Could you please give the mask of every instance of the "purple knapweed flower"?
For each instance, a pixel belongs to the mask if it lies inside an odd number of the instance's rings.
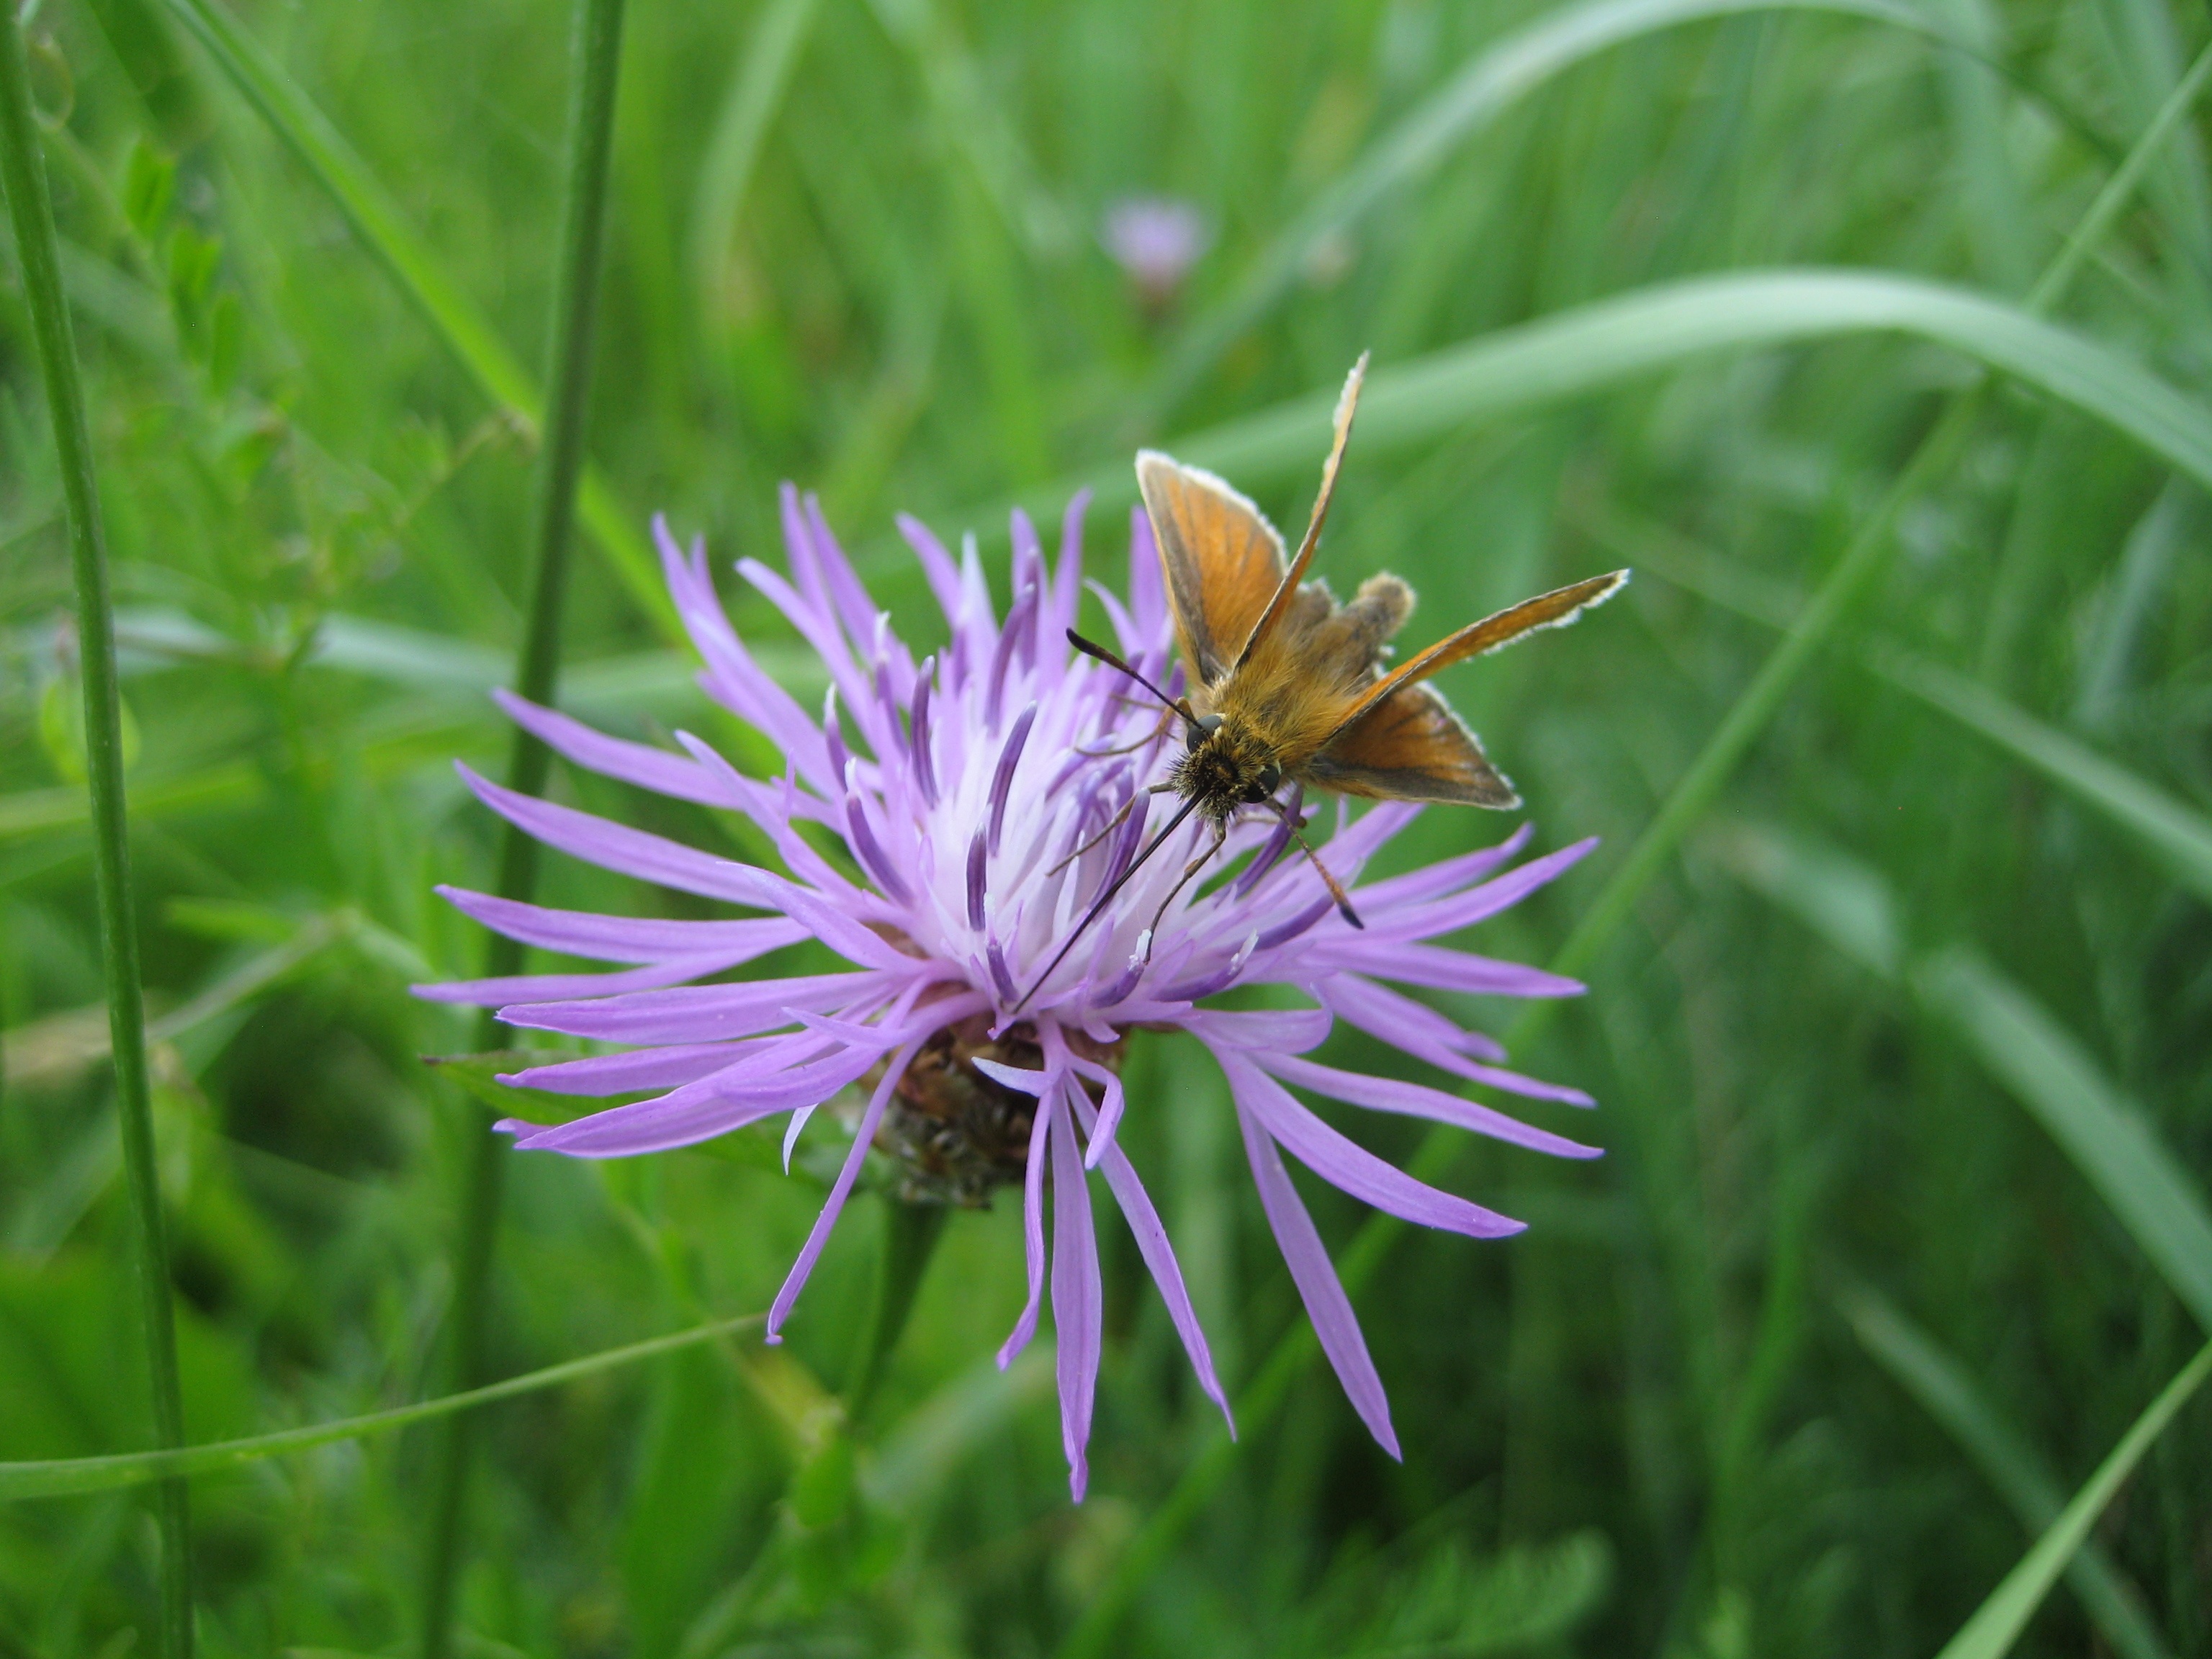
[[[1204,216],[1193,204],[1170,197],[1135,197],[1119,199],[1109,207],[1101,222],[1101,242],[1110,257],[1125,271],[1149,311],[1162,312],[1173,303],[1192,267],[1205,252],[1212,238]]]
[[[1542,1152],[1581,1158],[1593,1150],[1441,1089],[1337,1069],[1307,1058],[1339,1018],[1444,1072],[1522,1096],[1588,1106],[1588,1096],[1503,1070],[1499,1046],[1382,981],[1462,993],[1540,998],[1577,993],[1571,980],[1430,942],[1495,915],[1585,855],[1588,841],[1508,869],[1530,835],[1364,884],[1361,869],[1419,810],[1386,803],[1339,824],[1321,853],[1351,891],[1364,929],[1349,926],[1279,822],[1233,823],[1226,878],[1177,895],[1142,938],[1205,830],[1194,821],[1126,885],[1111,908],[1012,1016],[1032,980],[1144,843],[1152,783],[1178,745],[1130,682],[1065,644],[1081,595],[1081,497],[1067,509],[1059,562],[1048,567],[1028,520],[1014,515],[1012,610],[998,621],[972,542],[957,562],[919,522],[901,520],[951,630],[945,649],[917,663],[836,545],[815,501],[783,493],[789,579],[748,559],[737,568],[819,654],[832,684],[822,718],[811,716],[747,653],[714,592],[702,545],[684,552],[656,525],[666,576],[714,700],[772,738],[789,764],[774,781],[744,776],[701,738],[678,732],[682,754],[606,736],[551,709],[502,696],[508,714],[580,767],[748,818],[777,848],[781,872],[733,860],[462,774],[483,802],[542,842],[608,869],[760,914],[742,920],[646,920],[565,911],[441,888],[468,915],[532,947],[630,966],[606,974],[554,973],[422,988],[434,1000],[496,1006],[506,1023],[623,1046],[620,1050],[528,1069],[503,1080],[577,1096],[653,1095],[555,1127],[507,1121],[519,1146],[607,1158],[674,1148],[787,1113],[786,1157],[810,1113],[848,1086],[865,1096],[848,1152],[767,1322],[775,1341],[873,1146],[900,1161],[908,1198],[976,1204],[997,1184],[1023,1185],[1029,1299],[999,1357],[1006,1364],[1032,1336],[1049,1266],[1065,1447],[1079,1499],[1103,1332],[1100,1273],[1085,1170],[1097,1170],[1132,1231],[1207,1395],[1229,1410],[1164,1226],[1115,1133],[1127,1104],[1118,1074],[1127,1033],[1139,1026],[1190,1032],[1226,1076],[1261,1200],[1328,1358],[1374,1437],[1398,1456],[1384,1394],[1348,1301],[1280,1154],[1392,1215],[1482,1238],[1515,1233],[1522,1224],[1416,1181],[1329,1127],[1291,1091],[1447,1122]],[[1133,514],[1127,603],[1093,586],[1130,663],[1159,681],[1170,674],[1170,630],[1151,530]],[[732,980],[729,969],[807,938],[843,959],[840,971]],[[1232,1012],[1204,1006],[1232,986],[1287,986],[1310,1006],[1286,1012]],[[846,861],[824,857],[800,826],[842,843]]]

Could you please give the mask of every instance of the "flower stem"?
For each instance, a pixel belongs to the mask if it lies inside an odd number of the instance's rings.
[[[514,678],[517,693],[535,702],[550,702],[556,689],[575,495],[582,465],[624,0],[578,0],[574,15],[566,172],[550,344],[547,410],[537,459],[531,538],[533,562],[527,626]],[[456,1388],[477,1388],[483,1380],[491,1269],[506,1152],[489,1112],[471,1103],[460,1231],[455,1261],[452,1367]],[[441,1659],[451,1650],[453,1601],[462,1557],[467,1481],[475,1435],[475,1413],[463,1412],[446,1419],[434,1467],[430,1532],[424,1561],[422,1645],[428,1659]],[[510,824],[502,832],[495,891],[504,898],[527,899],[535,886],[538,843]],[[507,786],[527,795],[541,794],[550,772],[550,753],[537,738],[517,730],[507,769]],[[522,967],[523,946],[495,934],[486,953],[486,975],[509,976]],[[488,1012],[479,1032],[479,1048],[496,1047],[501,1029]]]
[[[848,1421],[857,1427],[862,1421],[913,1309],[915,1298],[947,1218],[945,1205],[908,1203],[892,1197],[887,1200],[883,1236],[884,1249],[867,1323],[846,1392]]]
[[[114,639],[105,549],[82,385],[59,272],[57,234],[32,105],[21,30],[13,0],[0,0],[0,180],[7,196],[60,471],[78,614],[78,645],[85,708],[86,760],[94,835],[93,860],[127,1197],[132,1218],[141,1322],[149,1367],[155,1445],[165,1449],[184,1443],[170,1283],[151,1117],[137,924],[131,882]],[[166,1659],[189,1659],[194,1642],[187,1486],[173,1477],[156,1488],[160,1540],[160,1650]]]

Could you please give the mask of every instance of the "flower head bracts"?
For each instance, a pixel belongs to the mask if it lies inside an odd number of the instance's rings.
[[[1588,841],[1513,866],[1530,833],[1402,875],[1362,884],[1361,871],[1419,810],[1388,803],[1338,823],[1322,854],[1353,895],[1364,928],[1352,928],[1273,818],[1231,823],[1224,878],[1171,894],[1203,829],[1179,830],[1042,984],[1031,981],[1143,847],[1176,735],[1131,682],[1065,644],[1081,599],[1080,497],[1067,510],[1058,561],[1048,562],[1026,517],[1014,515],[1012,606],[999,620],[972,542],[957,560],[918,522],[900,521],[949,629],[945,648],[918,661],[873,605],[811,499],[784,490],[788,577],[748,559],[737,567],[821,658],[830,687],[819,716],[806,712],[746,651],[715,597],[702,547],[684,550],[655,526],[672,595],[702,658],[706,693],[773,740],[787,762],[781,779],[747,778],[696,736],[677,733],[682,754],[605,736],[558,712],[502,696],[508,714],[574,763],[664,794],[743,814],[777,850],[781,872],[741,863],[462,774],[484,804],[544,843],[599,866],[748,912],[726,921],[642,920],[568,912],[441,888],[470,916],[526,944],[616,967],[421,987],[428,998],[495,1006],[507,1023],[621,1045],[622,1050],[529,1069],[505,1080],[575,1096],[653,1095],[554,1127],[507,1121],[520,1146],[608,1158],[683,1146],[788,1113],[786,1153],[811,1110],[849,1086],[866,1100],[848,1154],[768,1320],[776,1340],[873,1145],[952,1151],[915,1179],[936,1195],[975,1202],[978,1182],[1023,1183],[1029,1297],[1000,1363],[1030,1339],[1049,1279],[1066,1445],[1079,1498],[1101,1344],[1101,1285],[1085,1172],[1096,1169],[1133,1232],[1206,1394],[1228,1407],[1164,1229],[1115,1133],[1128,1109],[1117,1072],[1125,1033],[1138,1025],[1185,1030],[1210,1051],[1228,1080],[1263,1206],[1330,1360],[1377,1441],[1397,1455],[1382,1389],[1348,1303],[1280,1157],[1404,1219],[1488,1238],[1521,1224],[1413,1180],[1332,1128],[1291,1091],[1437,1121],[1565,1157],[1593,1150],[1437,1088],[1334,1069],[1304,1058],[1340,1019],[1444,1072],[1523,1097],[1589,1105],[1587,1096],[1504,1070],[1498,1045],[1387,984],[1529,998],[1577,994],[1572,981],[1433,942],[1504,910],[1588,853]],[[1094,586],[1129,663],[1163,684],[1177,670],[1150,526],[1133,513],[1127,603]],[[820,941],[843,966],[795,977],[718,978],[802,938]],[[1233,985],[1289,986],[1313,1005],[1296,1012],[1229,1012],[1201,1006]],[[798,831],[828,830],[848,855],[833,862]],[[961,1158],[982,1122],[992,1145]]]

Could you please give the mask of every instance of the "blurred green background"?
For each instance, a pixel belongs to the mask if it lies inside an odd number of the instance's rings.
[[[1527,1067],[1591,1091],[1596,1118],[1520,1108],[1609,1149],[1591,1166],[1471,1146],[1449,1183],[1532,1229],[1507,1243],[1401,1242],[1361,1299],[1407,1453],[1379,1453],[1332,1380],[1308,1372],[1265,1431],[1247,1435],[1103,1650],[1160,1655],[1921,1655],[1933,1653],[2203,1340],[2212,1162],[2212,564],[2199,479],[2098,416],[2094,398],[1993,386],[1898,515],[1884,563]],[[1640,0],[1550,14],[1522,0],[768,0],[763,7],[632,0],[591,448],[601,470],[580,536],[564,702],[635,736],[687,726],[773,763],[691,684],[635,575],[647,514],[777,563],[774,489],[820,490],[831,520],[909,638],[930,638],[919,574],[888,534],[909,510],[946,535],[974,530],[1002,584],[1006,503],[1054,514],[1078,482],[1111,492],[1089,520],[1093,571],[1120,585],[1129,454],[1140,441],[1216,459],[1282,520],[1301,521],[1342,373],[1372,346],[1381,386],[1396,367],[1656,284],[1792,264],[1887,270],[2018,305],[2187,68],[2208,18],[2160,0],[1744,10]],[[473,970],[483,948],[432,883],[485,885],[489,816],[466,801],[449,761],[496,769],[507,736],[484,691],[507,673],[519,633],[532,428],[488,355],[540,371],[557,214],[566,9],[550,1],[47,0],[31,26],[115,561],[163,1178],[193,1439],[312,1423],[422,1397],[437,1387],[468,1113],[417,1057],[468,1046],[470,1030],[406,986]],[[1068,1504],[1047,1351],[1000,1378],[990,1355],[1022,1290],[1017,1206],[955,1216],[879,1402],[848,1431],[835,1400],[871,1289],[880,1200],[858,1204],[809,1288],[791,1343],[704,1348],[493,1408],[462,1595],[465,1653],[1039,1655],[1057,1651],[1215,1430],[1125,1231],[1103,1227],[1109,1299],[1091,1498]],[[1625,599],[1571,632],[1449,678],[1528,803],[1540,847],[1600,833],[1598,855],[1475,946],[1546,959],[1674,787],[1975,368],[1928,332],[1870,332],[1792,290],[1799,343],[1691,352],[1636,319],[1482,360],[1474,380],[1407,382],[1370,441],[1357,438],[1323,557],[1340,592],[1379,568],[1423,595],[1414,641],[1534,589],[1620,563],[1638,567]],[[95,937],[59,501],[12,249],[0,298],[0,1459],[124,1450],[146,1443]],[[494,1365],[502,1374],[766,1304],[820,1200],[756,1147],[606,1164],[518,1157],[500,1239]],[[397,1653],[415,1641],[426,1435],[269,1461],[195,1487],[205,1650]],[[1233,1391],[1300,1317],[1209,1065],[1169,1039],[1136,1045],[1127,1142],[1152,1181]],[[2212,1402],[2197,1401],[2151,1452],[2021,1651],[2212,1653]],[[2056,314],[2199,410],[2212,377],[2212,187],[2185,120],[2063,295]],[[154,1545],[137,1493],[0,1506],[0,1654],[119,1656],[150,1636]],[[356,222],[181,19],[234,22],[353,150],[420,240],[364,243]],[[1188,270],[1140,282],[1104,228],[1117,203],[1149,196],[1188,204],[1200,234]],[[556,794],[708,846],[733,845],[712,815],[563,771]],[[550,902],[645,911],[680,902],[549,860]],[[1754,308],[1750,289],[1689,290],[1668,327],[1727,332]],[[1432,811],[1400,856],[1465,848],[1510,826]],[[732,592],[748,639],[817,696],[793,639]],[[1335,1119],[1401,1163],[1419,1137],[1405,1120]],[[1324,1236],[1346,1241],[1361,1218],[1308,1182]],[[1346,1063],[1413,1069],[1352,1036]]]

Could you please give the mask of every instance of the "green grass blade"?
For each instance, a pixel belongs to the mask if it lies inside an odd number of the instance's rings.
[[[2087,1177],[2203,1327],[2212,1331],[2212,1208],[2147,1118],[2047,1011],[1975,952],[1954,945],[1909,964],[1903,977],[1927,1007],[1954,1026],[1986,1069],[2026,1106]],[[1842,854],[1810,853],[1796,840],[1745,826],[1716,840],[1716,846],[1735,872],[1865,965],[1882,972],[1882,961],[1864,949],[1864,931],[1849,924],[1864,902],[1839,903],[1838,893],[1872,890],[1887,915],[1894,911],[1881,876]]]
[[[1425,178],[1455,149],[1480,134],[1517,102],[1567,70],[1615,46],[1657,33],[1721,17],[1771,11],[1808,11],[1863,18],[1964,47],[1928,16],[1890,0],[1593,0],[1557,9],[1477,52],[1433,94],[1371,143],[1356,162],[1261,252],[1229,299],[1188,325],[1171,351],[1147,407],[1155,416],[1176,404],[1235,341],[1295,287],[1318,248],[1357,222],[1393,192]]]
[[[2212,901],[2212,818],[2064,732],[2038,720],[1978,683],[1929,660],[1876,639],[1865,647],[1865,659],[1876,672],[1970,730],[1997,744],[2142,842],[2193,893]],[[1584,509],[1576,514],[1577,526],[1618,556],[1753,621],[1781,629],[1802,603],[1793,592],[1655,526],[1632,525],[1607,514]]]
[[[2188,1173],[2165,1146],[2142,1109],[2122,1092],[2064,1029],[2028,994],[1973,952],[1954,947],[1930,957],[1912,976],[1921,997],[1954,1024],[1986,1067],[2024,1103],[2087,1177],[2204,1329],[2212,1332],[2212,1212]]]
[[[2000,300],[1910,276],[1859,271],[1788,269],[1738,272],[1658,284],[1506,330],[1371,374],[1361,402],[1358,435],[1364,450],[1408,447],[1478,422],[1509,417],[1721,351],[1763,349],[1866,332],[1902,332],[1950,347],[2111,425],[2212,487],[2212,418],[2187,394],[2106,346]],[[1325,392],[1177,441],[1177,455],[1246,483],[1304,473],[1326,444],[1335,394]],[[1133,498],[1133,483],[1115,483],[1119,499]]]
[[[2041,312],[2069,288],[2083,264],[2110,228],[2122,207],[2132,198],[2146,173],[2164,152],[2184,118],[2212,76],[2212,46],[2207,46],[2164,101],[2084,215],[2029,297],[2029,309]]]
[[[2028,715],[1973,681],[1909,653],[1886,648],[1870,653],[1884,676],[1962,725],[1998,744],[2152,848],[2181,883],[2200,896],[2212,902],[2212,819],[2070,736]]]
[[[803,51],[818,9],[818,0],[771,0],[757,17],[708,143],[693,199],[688,252],[696,303],[709,320],[718,308],[716,298],[762,147]]]
[[[1842,1309],[1862,1344],[1905,1390],[1959,1443],[2032,1534],[2048,1528],[2063,1510],[2062,1489],[2042,1458],[1980,1393],[1962,1367],[1891,1304],[1870,1290],[1858,1288],[1842,1298]],[[2123,1659],[2170,1659],[2170,1651],[2143,1607],[2140,1594],[2094,1540],[2088,1540],[2066,1570],[2067,1577],[2100,1628]]]
[[[210,0],[162,1],[331,198],[366,246],[492,402],[514,409],[537,428],[544,416],[541,391],[474,303],[447,276],[434,254],[345,139],[258,42]],[[595,469],[586,467],[579,495],[579,512],[627,590],[671,639],[683,638],[639,517],[623,505]]]
[[[1729,273],[1655,285],[1494,332],[1370,374],[1361,403],[1357,437],[1363,453],[1415,447],[1483,422],[1498,422],[1723,351],[1761,350],[1874,332],[1901,333],[1949,347],[2110,425],[2212,489],[2212,416],[2176,386],[2108,347],[2020,307],[1966,289],[1887,273],[1784,268]],[[1327,446],[1335,393],[1325,391],[1172,441],[1176,455],[1252,488],[1304,476]],[[1132,468],[1119,461],[1020,498],[1032,514],[1056,513],[1077,488],[1092,489],[1097,508],[1118,508],[1137,499]],[[1005,507],[967,515],[979,529],[1004,526]]]
[[[757,1314],[714,1322],[580,1358],[454,1395],[363,1415],[246,1438],[173,1449],[77,1459],[0,1463],[0,1501],[86,1494],[158,1480],[218,1473],[266,1458],[389,1431],[617,1369],[756,1328],[765,1316]]]
[[[2034,1116],[2096,1189],[2203,1328],[2212,1330],[2212,1209],[2142,1112],[2040,1004],[1970,950],[1954,945],[1905,968],[1905,981],[1928,1007],[1959,1032],[1984,1067]],[[1886,971],[1882,954],[1866,951],[1867,930],[1851,924],[1870,890],[1886,916],[1894,913],[1885,879],[1842,854],[1815,854],[1794,839],[1742,824],[1713,842],[1733,872],[1867,968]]]
[[[2082,1545],[2096,1521],[2144,1454],[2188,1399],[2212,1372],[2212,1345],[2208,1345],[2163,1390],[2031,1550],[1939,1655],[1937,1659],[1999,1659],[2008,1652],[2054,1582]]]
[[[82,687],[86,775],[92,813],[95,904],[133,1250],[139,1330],[146,1348],[154,1438],[162,1448],[181,1445],[185,1437],[169,1259],[151,1108],[137,909],[132,884],[118,667],[106,545],[76,345],[62,282],[58,238],[18,13],[10,4],[0,18],[0,167],[61,480],[76,613],[76,650]],[[193,1574],[187,1490],[180,1480],[168,1480],[157,1495],[160,1650],[167,1659],[189,1659],[194,1650]]]

